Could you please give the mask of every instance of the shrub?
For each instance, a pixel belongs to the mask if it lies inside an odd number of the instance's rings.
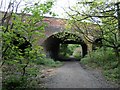
[[[104,69],[105,66],[109,66],[111,69],[113,65],[113,67],[117,64],[116,61],[116,57],[112,50],[108,49],[105,51],[104,52],[103,48],[100,49],[95,51],[90,53],[91,54],[86,55],[82,60],[81,58],[81,62],[85,63],[86,64],[91,63],[95,63],[99,66],[103,67]],[[104,64],[104,68],[103,66]],[[112,66],[111,67],[111,65],[112,65]]]
[[[50,58],[45,58],[45,57],[42,59],[38,59],[36,63],[42,65],[48,66],[51,67],[55,67],[63,65],[62,64],[62,62],[58,61],[54,61],[54,60]]]
[[[16,88],[20,88],[26,86],[27,83],[25,81],[28,79],[24,77],[25,78],[18,76],[20,75],[10,75],[6,77],[5,78],[2,82],[3,82],[3,86],[2,84],[3,88],[3,90],[14,90],[12,89],[17,90]]]
[[[119,72],[118,74],[119,70],[118,68],[114,68],[114,69],[103,70],[105,71],[103,73],[108,80],[117,81],[118,81],[118,80],[120,76],[119,74],[120,74]],[[120,81],[119,82],[120,84]]]
[[[99,49],[90,53],[90,54],[85,56],[85,57],[81,59],[81,63],[82,63],[95,68],[100,67],[104,70],[103,71],[104,75],[108,78],[107,79],[115,81],[119,81],[119,74],[120,74],[118,70],[119,66],[117,68],[116,66],[118,62],[116,57],[114,53],[113,54],[113,50],[108,48],[109,49],[104,50],[102,47],[101,49]]]

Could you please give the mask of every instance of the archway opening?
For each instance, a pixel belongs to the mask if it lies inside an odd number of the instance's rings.
[[[62,46],[67,45],[69,46],[69,48],[67,47],[69,49],[72,44],[73,46],[76,45],[80,46],[82,49],[80,51],[79,56],[80,54],[82,58],[83,57],[87,54],[87,46],[85,42],[81,39],[82,38],[76,35],[77,34],[69,33],[67,31],[67,34],[65,34],[66,32],[59,32],[55,34],[54,34],[47,38],[44,42],[44,47],[46,54],[46,56],[54,59],[55,60],[66,60],[66,58],[60,54],[61,52],[61,46],[64,45]],[[66,52],[65,50],[64,52]],[[69,57],[68,59],[70,59]]]

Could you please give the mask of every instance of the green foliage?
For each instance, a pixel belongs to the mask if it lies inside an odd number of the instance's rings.
[[[114,51],[112,51],[116,53],[117,60],[119,61],[118,64],[120,63],[120,57],[119,53],[120,47],[120,29],[119,25],[120,21],[119,17],[120,17],[119,5],[117,7],[117,3],[109,1],[110,2],[102,1],[104,0],[100,1],[93,0],[89,2],[89,0],[82,1],[78,3],[77,3],[75,7],[71,7],[70,9],[72,13],[72,14],[68,12],[68,14],[70,17],[70,19],[69,24],[71,25],[71,29],[74,28],[75,30],[75,32],[77,32],[81,35],[83,39],[92,43],[96,45],[99,43],[95,43],[95,39],[100,38],[101,38],[102,46],[105,46],[114,49]]]
[[[55,37],[60,39],[64,42],[63,43],[66,41],[81,41],[81,38],[76,34],[72,32],[72,33],[68,31],[63,31],[65,32],[60,32],[56,34],[55,33],[53,37]]]
[[[76,44],[70,44],[69,43],[68,48],[71,53],[69,54],[78,59],[82,58],[81,57],[81,51],[82,53],[81,49],[82,50],[80,45]]]
[[[82,53],[80,49],[82,49],[80,47],[78,48],[76,48],[73,53],[73,56],[76,58],[81,59],[81,53]]]
[[[113,50],[109,48],[109,49],[104,50],[103,48],[97,50],[93,52],[92,52],[88,55],[86,55],[83,59],[82,57],[81,63],[85,64],[94,68],[96,68],[101,67],[103,70],[104,74],[107,78],[107,79],[115,81],[119,81],[120,77],[119,79],[120,72],[119,74],[119,66],[117,66],[118,60],[117,62],[117,58],[113,52]]]
[[[68,49],[68,44],[60,44],[60,55],[64,56],[65,57],[69,57],[68,54],[69,50]]]
[[[113,69],[105,70],[103,73],[107,79],[118,83],[120,84],[120,80],[119,82],[120,77],[119,68],[115,68]]]
[[[89,65],[93,67],[102,67],[107,78],[117,81],[120,81],[120,74],[118,70],[118,69],[120,66],[120,29],[119,25],[120,21],[120,11],[119,9],[120,3],[112,1],[109,1],[107,2],[103,0],[98,1],[96,0],[88,1],[90,0],[86,0],[78,3],[74,7],[70,7],[71,12],[69,13],[68,11],[68,15],[70,16],[69,22],[70,26],[69,28],[73,29],[74,27],[75,31],[76,32],[77,32],[81,35],[84,40],[90,42],[95,46],[99,45],[100,46],[106,47],[110,48],[106,50],[102,49],[97,50],[93,52],[92,52],[84,58],[83,58],[81,62],[85,64]],[[101,41],[95,42],[96,38],[97,39],[101,37]],[[101,43],[101,45],[98,44]],[[100,48],[99,46],[98,48]]]
[[[68,44],[68,49],[69,49],[71,54],[73,54],[73,51],[78,47],[80,47],[80,45],[76,44]]]
[[[60,47],[60,55],[68,58],[68,57],[73,56],[76,58],[80,58],[80,52],[76,52],[78,51],[77,48],[80,47],[79,45],[75,44],[61,44]]]
[[[14,88],[24,86],[22,87],[27,87],[28,85],[31,81],[27,79],[29,79],[32,77],[34,77],[35,78],[38,72],[38,68],[36,67],[35,63],[38,59],[38,56],[40,60],[45,58],[42,57],[45,57],[44,53],[40,53],[44,51],[43,50],[42,46],[39,46],[38,42],[40,38],[42,38],[44,35],[44,28],[46,25],[47,24],[43,22],[44,16],[44,14],[49,13],[53,4],[53,2],[49,2],[49,1],[43,4],[39,3],[35,3],[34,5],[28,6],[25,7],[21,14],[18,14],[13,12],[14,10],[8,13],[7,11],[7,15],[11,15],[8,17],[6,16],[2,18],[2,20],[5,20],[2,23],[3,26],[1,27],[3,31],[0,34],[2,34],[3,41],[2,44],[2,51],[3,67],[2,65],[3,73],[3,87],[6,89],[11,88],[9,89]],[[17,9],[15,6],[13,9]],[[52,11],[51,14],[53,14]],[[14,4],[16,4],[15,2]],[[11,7],[10,5],[9,7]],[[31,14],[28,14],[29,13]]]
[[[39,59],[35,62],[39,65],[43,65],[51,67],[57,67],[62,65],[62,62],[58,61],[54,61],[53,59],[49,58],[45,58],[43,59]]]
[[[24,87],[25,89],[27,82],[26,84],[26,79],[28,78],[23,77],[25,78],[21,78],[21,77],[17,75],[18,76],[12,75],[10,75],[6,77],[3,81],[3,87],[4,85],[3,90],[9,90],[13,89],[17,90],[17,88],[19,88]]]

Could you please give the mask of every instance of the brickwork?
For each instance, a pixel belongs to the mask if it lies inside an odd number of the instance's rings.
[[[49,17],[45,17],[44,19],[44,23],[45,22],[49,25],[45,27],[45,35],[48,37],[52,35],[53,33],[57,32],[64,31],[65,26],[66,22],[66,20],[64,19],[57,18]]]

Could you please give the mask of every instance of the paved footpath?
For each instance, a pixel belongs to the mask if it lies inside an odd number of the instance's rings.
[[[54,70],[54,74],[49,76],[49,77],[44,79],[44,81],[45,87],[50,88],[110,88],[114,87],[114,86],[107,82],[104,78],[100,71],[96,70],[92,70],[86,69],[83,68],[78,61],[73,61],[75,62],[70,61],[72,62],[64,62],[66,63],[62,66]]]

